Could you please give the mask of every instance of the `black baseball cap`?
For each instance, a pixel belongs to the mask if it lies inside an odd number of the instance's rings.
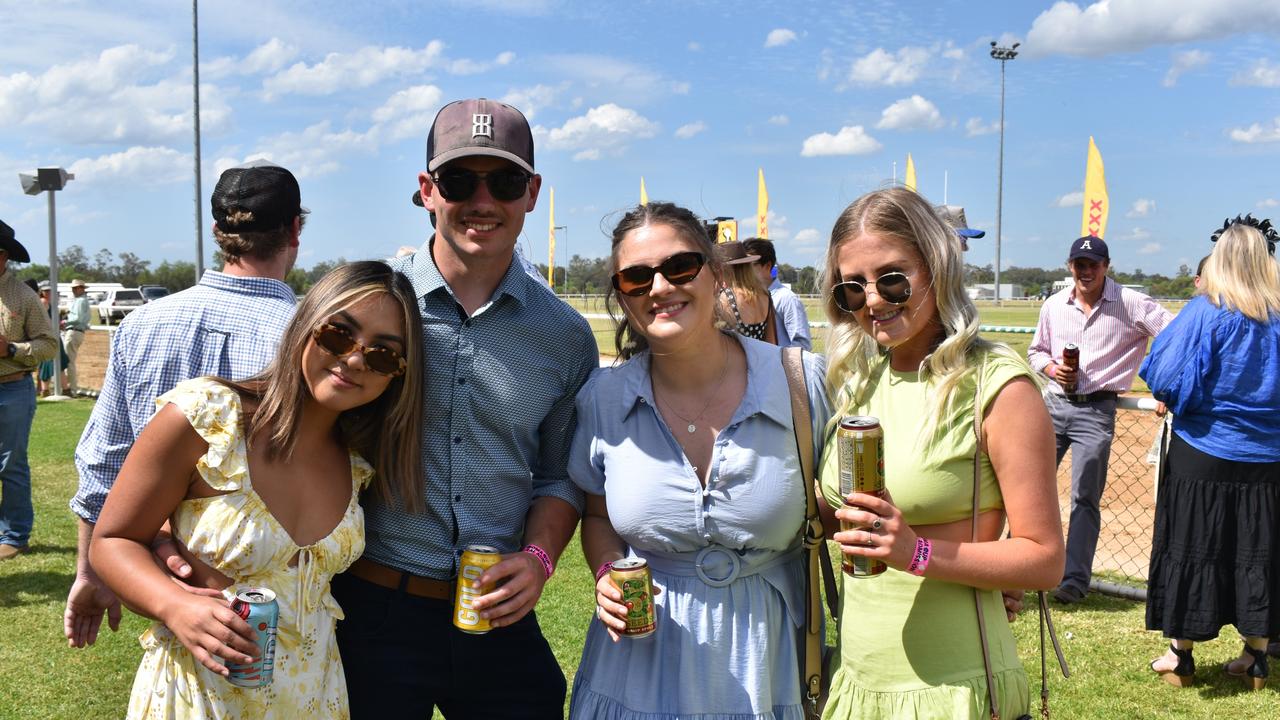
[[[14,262],[30,263],[30,257],[26,248],[20,243],[16,239],[14,230],[4,222],[0,220],[0,248],[6,251]]]
[[[300,203],[300,190],[297,180],[289,170],[265,160],[256,160],[229,169],[223,172],[212,194],[211,201],[213,217],[219,228],[225,233],[260,232],[277,230],[289,224],[303,212]]]
[[[1068,261],[1083,257],[1102,262],[1109,262],[1109,251],[1107,245],[1101,238],[1093,236],[1083,236],[1073,242],[1069,254]]]
[[[433,172],[446,163],[459,158],[471,156],[487,156],[503,158],[516,164],[529,173],[534,173],[534,145],[531,130],[525,116],[516,108],[501,102],[480,98],[452,102],[441,109],[434,120],[427,139],[427,171]]]

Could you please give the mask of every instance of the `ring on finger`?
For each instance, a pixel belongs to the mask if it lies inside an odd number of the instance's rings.
[[[882,518],[878,517],[872,522],[871,528],[874,530],[879,530],[883,525]]]

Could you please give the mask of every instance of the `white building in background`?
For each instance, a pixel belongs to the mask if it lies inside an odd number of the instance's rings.
[[[995,284],[978,284],[978,285],[967,287],[966,292],[971,300],[994,300],[995,296]],[[1019,285],[1001,283],[1000,288],[1000,295],[1001,299],[1016,299],[1026,297],[1024,291],[1023,286]]]

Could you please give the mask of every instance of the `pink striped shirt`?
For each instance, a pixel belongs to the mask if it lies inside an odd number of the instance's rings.
[[[1061,362],[1063,347],[1070,342],[1080,346],[1080,359],[1076,393],[1085,394],[1101,391],[1127,392],[1147,351],[1149,338],[1155,337],[1174,317],[1170,312],[1146,295],[1121,286],[1114,279],[1106,277],[1102,295],[1089,315],[1075,302],[1075,284],[1049,297],[1042,306],[1036,331],[1028,350],[1028,360],[1036,371],[1043,373],[1048,365]],[[1051,392],[1061,394],[1063,389],[1055,383],[1049,385]]]

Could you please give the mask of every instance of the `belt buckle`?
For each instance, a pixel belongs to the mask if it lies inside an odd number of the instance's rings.
[[[698,578],[707,585],[713,587],[724,587],[732,583],[739,576],[741,569],[741,560],[737,553],[727,548],[715,545],[704,548],[698,552],[694,562],[695,572]],[[729,559],[730,571],[724,578],[713,578],[707,574],[704,565],[708,557],[714,554],[719,554]]]

